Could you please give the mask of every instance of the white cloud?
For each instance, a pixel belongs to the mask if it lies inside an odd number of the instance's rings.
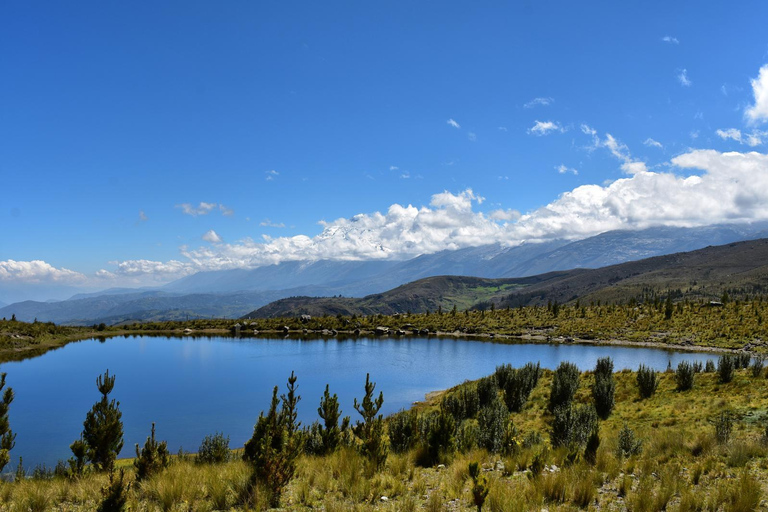
[[[755,124],[768,121],[768,63],[760,68],[759,73],[757,78],[751,79],[751,85],[753,90],[755,103],[745,110],[745,116],[749,124]]]
[[[212,229],[208,231],[202,236],[203,240],[211,243],[218,244],[223,242],[222,238]]]
[[[395,166],[390,166],[389,169],[390,171],[394,171],[399,170],[399,167]]]
[[[469,189],[458,193],[444,192],[433,195],[428,206],[392,204],[385,212],[365,213],[321,223],[322,232],[315,236],[265,237],[259,242],[250,239],[191,249],[184,247],[180,251],[187,261],[155,262],[143,260],[118,262],[114,275],[131,277],[154,273],[166,279],[186,275],[195,271],[253,267],[287,261],[332,259],[341,260],[402,259],[441,250],[483,245],[496,242],[508,245],[561,238],[578,239],[617,229],[639,229],[654,226],[701,226],[715,223],[768,220],[768,155],[755,152],[743,153],[735,152],[723,153],[713,150],[693,150],[671,159],[666,172],[642,171],[603,185],[584,185],[567,192],[547,205],[521,216],[513,210],[496,210],[486,213],[476,210],[484,199]],[[606,136],[605,145],[611,140],[615,150],[622,155],[622,144]],[[645,165],[630,159],[624,163],[629,167]]]
[[[0,261],[0,282],[5,281],[11,281],[27,283],[61,283],[78,284],[86,281],[86,276],[78,272],[63,268],[57,268],[42,260],[23,261],[8,260]]]
[[[663,145],[659,142],[651,138],[647,138],[644,142],[643,144],[649,147],[654,147],[658,148],[663,149]]]
[[[724,130],[720,129],[716,130],[716,134],[723,140],[731,140],[753,147],[763,144],[763,138],[768,136],[768,132],[758,130],[754,130],[748,134],[742,134],[741,130],[734,128]]]
[[[199,263],[194,261],[184,262],[173,260],[166,262],[161,262],[141,259],[143,260],[131,260],[114,262],[109,263],[117,267],[112,273],[106,270],[100,270],[96,275],[106,276],[111,275],[117,278],[144,278],[149,277],[161,282],[182,277],[196,272],[201,269]]]
[[[227,216],[231,216],[235,213],[232,209],[228,208],[222,204],[219,204],[219,209],[222,215]]]
[[[473,142],[475,142],[477,139],[477,137],[475,133],[473,132],[469,132],[468,135],[468,139]]]
[[[409,179],[411,177],[409,173],[409,172],[405,171],[407,172],[403,172],[400,176],[401,179]]]
[[[275,179],[275,177],[279,176],[279,172],[278,172],[274,170],[268,170],[270,171],[265,171],[266,178],[266,181],[271,181]]]
[[[499,126],[498,129],[500,131],[506,132],[508,131],[507,127],[503,126]]]
[[[683,87],[689,87],[692,85],[692,81],[689,78],[687,73],[687,69],[682,69],[677,76],[678,80]]]
[[[181,208],[183,213],[191,216],[206,215],[212,211],[217,207],[217,203],[200,202],[198,206],[195,206],[189,203],[183,203],[175,206],[177,208]]]
[[[553,103],[554,99],[550,97],[537,97],[528,102],[524,104],[524,108],[532,108],[538,106],[547,106]]]
[[[648,171],[645,163],[634,159],[631,154],[628,147],[623,143],[619,141],[609,133],[606,133],[605,139],[601,140],[596,130],[583,123],[581,127],[582,132],[590,136],[592,140],[592,144],[585,149],[592,151],[599,148],[605,148],[609,150],[613,156],[622,162],[621,169],[628,174],[634,174]]]
[[[139,213],[139,222],[144,222],[148,220],[148,218],[144,211],[142,209]]]
[[[451,126],[458,129],[460,128],[460,125],[455,120],[451,118],[446,123]]]
[[[662,41],[672,44],[676,44],[675,45],[679,44],[679,40],[675,37],[667,35],[662,38]]]
[[[565,130],[559,123],[551,121],[546,121],[544,122],[536,120],[534,126],[528,130],[528,133],[533,134],[539,136],[543,136],[556,131],[559,132],[564,132]]]
[[[570,168],[563,164],[559,165],[554,168],[561,174],[571,173],[575,175],[578,175],[578,170],[574,168]]]
[[[285,224],[283,223],[277,223],[273,222],[269,219],[266,219],[260,222],[260,226],[266,227],[277,228],[285,228]]]

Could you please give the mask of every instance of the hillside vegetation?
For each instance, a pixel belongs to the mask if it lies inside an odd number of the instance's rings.
[[[138,461],[118,461],[121,478],[89,468],[75,477],[65,463],[55,469],[39,467],[29,477],[0,483],[0,510],[120,510],[103,507],[108,499],[131,510],[267,510],[279,505],[282,510],[495,511],[513,510],[762,511],[768,481],[768,381],[761,361],[726,356],[704,368],[682,365],[665,373],[624,371],[613,374],[610,360],[600,360],[594,372],[571,372],[566,362],[557,371],[539,370],[536,364],[517,369],[501,365],[496,373],[476,382],[465,382],[411,411],[404,411],[387,418],[380,430],[337,426],[334,444],[329,446],[328,422],[306,426],[290,435],[302,441],[289,477],[275,502],[258,464],[244,455],[246,451],[227,452],[228,439],[211,436],[203,442],[198,456],[181,454],[169,460],[146,459],[147,447]],[[642,381],[653,380],[652,390],[645,398]],[[354,419],[366,420],[354,411],[337,411],[339,415],[352,412]],[[269,414],[259,418],[254,437]],[[320,400],[322,409],[328,411],[327,396]],[[277,444],[274,453],[284,453],[285,445]],[[149,460],[155,460],[151,473],[145,472]],[[364,396],[376,398],[372,388]]]

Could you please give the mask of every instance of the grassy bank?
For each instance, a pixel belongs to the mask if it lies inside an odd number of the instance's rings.
[[[768,349],[768,302],[755,300],[747,302],[731,301],[719,306],[711,306],[707,303],[680,302],[675,304],[661,302],[623,305],[574,304],[481,311],[437,311],[425,314],[376,315],[360,317],[326,316],[303,321],[296,317],[245,320],[203,319],[180,322],[135,323],[112,326],[69,327],[39,322],[34,323],[0,320],[0,362],[36,356],[72,341],[94,337],[134,334],[231,333],[237,323],[241,325],[240,334],[247,335],[255,331],[283,333],[285,328],[296,334],[319,334],[332,335],[333,331],[344,334],[372,334],[378,326],[388,327],[392,336],[400,329],[409,334],[417,331],[468,336],[493,336],[501,338],[526,338],[535,341],[570,341],[652,343],[664,346],[710,347],[735,350],[742,349],[764,352]]]
[[[283,494],[282,505],[285,510],[428,510],[432,511],[475,510],[467,464],[479,461],[489,491],[483,510],[724,510],[731,511],[765,509],[768,475],[766,424],[768,385],[764,369],[736,369],[730,382],[723,384],[717,371],[695,373],[692,390],[680,391],[675,372],[658,374],[658,387],[650,398],[640,398],[636,372],[624,371],[615,374],[615,405],[608,419],[599,421],[599,446],[591,459],[583,444],[556,445],[551,438],[555,417],[548,407],[555,373],[544,369],[520,412],[504,413],[504,440],[495,454],[482,447],[466,433],[482,427],[483,412],[457,417],[450,438],[435,460],[424,456],[429,437],[414,433],[414,445],[399,453],[393,441],[386,463],[377,470],[356,450],[354,441],[325,456],[300,455],[295,476]],[[266,509],[267,497],[258,491],[247,493],[250,468],[240,459],[214,465],[196,464],[193,457],[176,458],[167,469],[137,484],[129,461],[123,461],[131,486],[127,494],[130,510],[195,510]],[[35,479],[0,484],[0,510],[95,510],[108,480],[105,474],[90,473],[78,479],[40,475]],[[448,410],[447,401],[477,391],[482,382],[465,383],[439,395],[414,414],[424,418]],[[593,371],[579,374],[579,385],[572,402],[578,407],[592,403]],[[724,412],[732,421],[730,432],[725,437],[717,430]],[[389,424],[389,437],[395,438],[394,417]],[[626,444],[627,427],[637,442]],[[506,391],[497,391],[497,398],[504,398]],[[627,445],[638,449],[623,453]]]

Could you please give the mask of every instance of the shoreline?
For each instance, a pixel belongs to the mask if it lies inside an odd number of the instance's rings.
[[[602,346],[616,346],[638,348],[655,348],[678,351],[713,353],[758,352],[742,348],[727,348],[708,345],[681,344],[647,340],[639,341],[617,339],[590,339],[561,337],[553,337],[541,334],[533,334],[513,335],[497,333],[470,334],[458,331],[448,332],[438,331],[427,334],[396,334],[392,331],[386,334],[378,334],[372,330],[339,331],[319,330],[262,330],[251,333],[241,333],[235,336],[230,329],[216,328],[195,330],[187,328],[159,330],[144,329],[140,330],[94,331],[37,344],[0,350],[0,363],[19,361],[40,356],[50,351],[59,349],[70,343],[92,339],[137,335],[180,336],[213,335],[224,335],[243,338],[256,338],[262,335],[307,336],[321,338],[355,337],[392,338],[433,337],[458,338],[487,342],[514,343],[583,345]]]

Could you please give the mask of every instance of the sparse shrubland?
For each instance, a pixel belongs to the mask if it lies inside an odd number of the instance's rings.
[[[768,482],[766,408],[768,401],[768,379],[742,362],[735,363],[731,383],[722,383],[718,372],[698,373],[693,387],[681,393],[678,372],[655,373],[655,393],[641,399],[637,371],[612,372],[612,362],[602,360],[592,372],[537,370],[538,378],[520,412],[510,412],[505,403],[505,388],[486,386],[495,393],[480,407],[479,382],[467,382],[447,391],[429,403],[378,421],[379,396],[369,378],[358,406],[361,413],[357,428],[347,428],[349,420],[339,421],[344,412],[328,389],[320,400],[324,431],[312,442],[312,428],[300,429],[292,412],[298,399],[293,375],[284,396],[276,394],[268,410],[258,419],[251,444],[232,453],[223,433],[208,437],[197,455],[168,456],[163,443],[151,434],[136,460],[117,460],[114,471],[100,471],[97,464],[86,464],[81,474],[63,464],[52,470],[37,468],[31,477],[0,483],[0,510],[119,510],[122,503],[125,510],[266,510],[278,504],[285,510],[521,510],[593,508],[612,510],[760,510]],[[608,375],[613,378],[614,406],[605,420],[597,412],[596,383]],[[571,397],[550,410],[552,390],[563,387],[563,379]],[[264,467],[279,469],[280,481],[271,481]],[[504,367],[487,380],[516,374]]]

